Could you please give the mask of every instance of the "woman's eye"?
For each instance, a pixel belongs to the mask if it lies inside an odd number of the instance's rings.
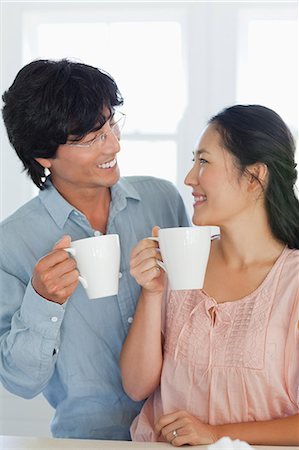
[[[194,154],[192,160],[192,162],[196,162],[198,161],[200,165],[203,165],[209,162],[203,158],[202,158],[198,155]]]
[[[208,162],[208,161],[202,158],[199,158],[199,161],[200,165],[203,165]]]

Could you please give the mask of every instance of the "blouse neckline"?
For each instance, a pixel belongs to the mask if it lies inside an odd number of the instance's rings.
[[[273,274],[280,265],[281,263],[285,258],[292,250],[285,246],[273,265],[272,267],[264,279],[259,286],[250,293],[238,299],[234,300],[229,300],[222,302],[218,303],[216,299],[212,297],[206,292],[202,289],[202,292],[204,296],[205,296],[207,300],[212,300],[214,304],[218,306],[219,307],[221,307],[221,305],[232,304],[236,304],[239,302],[247,300],[259,294],[262,289],[264,289],[265,285],[266,285]]]

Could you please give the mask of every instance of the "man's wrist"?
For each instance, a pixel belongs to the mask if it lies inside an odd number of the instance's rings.
[[[56,301],[55,299],[51,299],[47,297],[44,296],[44,295],[37,291],[35,287],[34,288],[33,280],[31,280],[31,285],[33,289],[36,293],[37,295],[41,297],[45,300],[50,302],[62,305],[63,304],[69,299],[67,298],[62,302]]]

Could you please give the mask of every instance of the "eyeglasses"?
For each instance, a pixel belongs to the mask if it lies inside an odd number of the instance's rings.
[[[75,147],[84,148],[88,148],[92,146],[98,142],[104,144],[110,132],[112,132],[119,140],[125,121],[126,115],[120,111],[116,111],[113,115],[104,125],[105,125],[109,122],[110,127],[109,131],[99,133],[92,139],[85,142],[68,142],[63,145]]]

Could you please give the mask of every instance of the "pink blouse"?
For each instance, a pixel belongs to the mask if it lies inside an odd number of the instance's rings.
[[[263,282],[254,292],[239,300],[219,304],[202,290],[182,291],[172,291],[167,301],[165,313],[165,331],[164,360],[160,385],[145,403],[139,415],[135,419],[131,427],[132,439],[136,441],[156,441],[163,440],[163,436],[157,436],[154,431],[154,425],[162,415],[183,409],[197,417],[205,423],[218,424],[267,420],[293,415],[299,413],[299,250],[291,250],[286,247]]]

